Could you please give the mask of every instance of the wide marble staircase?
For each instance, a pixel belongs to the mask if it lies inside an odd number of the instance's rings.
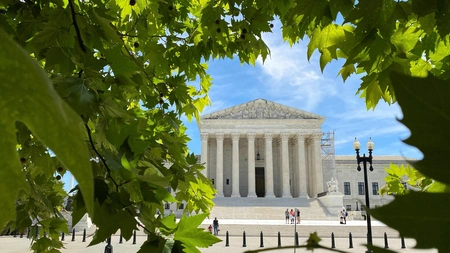
[[[285,217],[285,213],[286,209],[293,209],[298,208],[301,213],[301,218],[305,220],[327,220],[336,219],[338,214],[330,214],[322,204],[316,199],[292,198],[242,198],[222,197],[214,198],[215,205],[210,215],[211,218],[217,217],[219,219],[248,219],[271,220],[283,220]]]

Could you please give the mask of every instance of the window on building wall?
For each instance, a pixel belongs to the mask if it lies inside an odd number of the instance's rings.
[[[351,205],[346,205],[346,211],[351,211],[352,209],[351,210]]]
[[[215,183],[214,179],[210,179],[212,180],[212,185],[216,184]]]
[[[226,185],[229,185],[229,179],[226,179]]]
[[[184,209],[184,203],[181,203],[179,207],[179,209]]]
[[[378,191],[379,191],[378,182],[373,182],[372,185],[373,195],[377,195],[379,194]]]
[[[364,186],[364,182],[358,182],[358,194],[361,195],[365,195]]]
[[[165,209],[167,209],[165,210],[170,209],[170,204],[169,203],[165,203]]]
[[[351,193],[350,182],[344,182],[344,194],[347,195],[351,195]]]

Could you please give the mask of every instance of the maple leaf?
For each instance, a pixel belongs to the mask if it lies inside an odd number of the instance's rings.
[[[211,235],[210,233],[199,227],[203,220],[206,218],[207,214],[200,214],[188,217],[184,216],[180,219],[177,232],[175,232],[174,239],[182,242],[182,245],[186,248],[184,252],[201,252],[195,247],[208,247],[213,244],[222,241],[215,236]]]

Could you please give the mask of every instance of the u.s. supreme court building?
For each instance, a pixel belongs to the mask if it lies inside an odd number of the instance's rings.
[[[325,117],[263,99],[257,99],[252,101],[202,116],[199,126],[201,138],[201,155],[200,160],[206,167],[205,174],[213,183],[217,191],[217,198],[246,199],[260,198],[271,199],[311,199],[321,197],[331,192],[340,193],[343,200],[342,205],[348,210],[356,210],[358,206],[364,203],[364,187],[363,172],[357,172],[356,155],[338,156],[334,155],[334,132],[323,132],[322,127]],[[404,158],[396,156],[378,156],[375,152],[373,160],[374,171],[369,173],[369,186],[371,205],[382,205],[391,201],[392,196],[381,196],[378,192],[379,188],[384,185],[383,179],[386,175],[384,168],[388,167],[390,163],[399,164],[406,164]]]

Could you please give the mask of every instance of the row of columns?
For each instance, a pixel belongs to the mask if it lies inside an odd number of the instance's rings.
[[[299,197],[316,196],[319,192],[323,191],[323,178],[321,152],[320,144],[322,133],[309,134],[299,133],[295,135],[297,150],[296,160],[299,182]],[[282,133],[279,135],[281,144],[281,167],[282,189],[282,197],[292,197],[290,190],[289,145],[290,133]],[[273,181],[273,154],[272,145],[274,133],[264,133],[265,147],[265,193],[265,197],[275,197]],[[231,133],[232,145],[232,190],[231,197],[240,197],[239,188],[239,142],[241,138],[241,133]],[[256,197],[255,172],[255,159],[249,159],[255,155],[255,143],[256,133],[246,133],[248,145],[248,193],[247,197]],[[215,184],[217,191],[217,196],[223,197],[223,149],[224,133],[214,133],[212,137],[216,137],[216,171]],[[201,155],[201,162],[205,167],[205,176],[207,176],[208,166],[208,139],[210,136],[208,133],[201,133],[202,146]],[[309,175],[310,177],[309,182],[312,186],[308,195],[307,180],[307,153],[305,148],[305,144],[311,146],[312,153],[309,157],[311,166]]]

